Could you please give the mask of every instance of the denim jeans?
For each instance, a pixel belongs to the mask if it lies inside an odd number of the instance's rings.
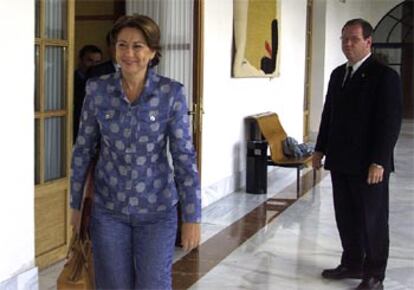
[[[114,213],[96,205],[92,209],[91,226],[91,236],[93,247],[96,287],[98,289],[120,289],[124,290],[135,289],[172,289],[172,277],[171,272],[177,226],[177,215],[176,208],[166,212],[145,214],[128,216],[123,214]]]

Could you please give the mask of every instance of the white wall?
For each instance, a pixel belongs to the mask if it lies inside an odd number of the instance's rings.
[[[281,121],[289,135],[301,140],[303,132],[303,102],[305,51],[306,0],[281,0],[280,61],[280,77],[272,79],[266,78],[247,78],[237,79],[231,77],[233,24],[233,0],[209,0],[205,2],[204,37],[204,84],[203,101],[205,113],[203,117],[202,170],[203,206],[239,188],[244,183],[245,151],[244,118],[249,115],[267,111],[273,111],[279,114]]]
[[[311,126],[310,130],[314,136],[318,130],[320,119],[321,109],[329,80],[330,75],[333,69],[347,60],[342,53],[340,38],[343,25],[349,20],[355,18],[363,18],[369,22],[374,28],[382,18],[386,14],[403,0],[348,0],[344,2],[337,1],[315,0],[315,6],[319,14],[325,12],[325,16],[321,15],[314,18],[314,31],[313,56],[315,65],[312,69],[312,76],[311,117]],[[321,50],[324,50],[324,58],[323,62],[319,59]],[[323,78],[323,86],[320,85]],[[318,69],[320,69],[320,74],[317,73]]]
[[[402,2],[401,0],[386,0],[381,1],[375,0],[366,1],[356,0],[349,0],[344,3],[337,1],[327,1],[327,15],[326,38],[325,79],[329,81],[329,76],[332,70],[337,66],[345,62],[346,60],[342,53],[340,40],[341,30],[346,21],[355,18],[363,18],[370,22],[374,29],[376,25],[386,13],[398,4]]]
[[[34,127],[33,93],[34,83],[34,0],[19,0],[17,1],[0,1],[0,33],[2,40],[0,47],[0,80],[1,84],[0,113],[1,140],[0,145],[0,289],[37,289],[37,271],[34,260],[35,255],[34,248]]]

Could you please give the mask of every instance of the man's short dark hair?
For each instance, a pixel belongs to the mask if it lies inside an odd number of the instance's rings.
[[[86,45],[82,47],[79,52],[79,58],[81,59],[88,53],[100,53],[102,56],[102,52],[100,48],[94,45]]]
[[[358,25],[362,28],[362,31],[364,39],[366,39],[371,36],[372,36],[373,32],[373,28],[369,22],[361,18],[355,18],[357,19],[352,19],[346,22],[342,29],[342,31],[343,31],[345,27],[351,26]]]

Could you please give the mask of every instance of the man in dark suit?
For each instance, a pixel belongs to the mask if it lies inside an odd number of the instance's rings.
[[[102,53],[99,48],[100,58],[99,62],[95,62],[88,66],[84,68],[81,75],[79,68],[75,73],[75,83],[74,106],[74,121],[73,125],[74,133],[74,138],[73,140],[75,143],[76,139],[80,120],[80,116],[85,95],[85,88],[87,80],[91,78],[115,72],[117,70],[117,66],[115,60],[115,46],[111,43],[109,33],[108,33],[106,37],[106,41],[108,52],[110,59],[104,62],[101,62],[102,57]],[[83,59],[81,56],[82,52],[85,48],[96,47],[91,45],[83,47],[79,54],[81,64]]]
[[[81,110],[85,94],[85,89],[86,81],[88,77],[88,72],[90,68],[98,64],[102,61],[102,52],[98,46],[92,45],[85,45],[80,49],[78,57],[78,67],[74,73],[74,107],[73,134],[74,142],[75,142],[79,126],[79,122],[80,118]]]
[[[400,79],[395,71],[375,60],[371,54],[372,34],[372,26],[363,19],[354,19],[347,22],[342,29],[342,50],[348,62],[336,68],[331,74],[313,159],[313,167],[319,169],[322,165],[322,160],[325,156],[325,168],[331,171],[335,216],[343,250],[340,264],[337,268],[324,270],[322,276],[329,279],[357,278],[363,280],[356,289],[383,289],[389,246],[388,216],[389,212],[389,174],[393,167],[393,150],[399,134],[402,116],[402,95]]]
[[[111,58],[107,61],[103,62],[90,68],[87,74],[87,79],[95,77],[99,77],[99,76],[112,73],[116,71],[117,70],[117,66],[115,58],[115,47],[110,38],[109,32],[106,36],[106,42],[108,53],[110,57]]]

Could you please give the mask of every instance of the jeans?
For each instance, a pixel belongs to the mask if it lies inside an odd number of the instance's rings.
[[[92,209],[91,224],[91,236],[93,247],[94,264],[96,285],[96,289],[158,289],[172,289],[172,277],[171,272],[177,226],[177,213],[175,208],[166,212],[126,216],[128,215],[114,213],[96,205]]]

